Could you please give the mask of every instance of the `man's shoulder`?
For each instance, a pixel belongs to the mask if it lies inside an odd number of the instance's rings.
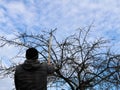
[[[16,65],[15,70],[19,70],[22,69],[22,65],[24,64],[18,64],[20,65]]]
[[[39,64],[42,64],[40,65],[47,66],[47,63],[45,62],[43,62]]]
[[[44,69],[48,67],[47,63],[46,62],[42,62],[41,64],[40,62],[40,68],[44,68]]]

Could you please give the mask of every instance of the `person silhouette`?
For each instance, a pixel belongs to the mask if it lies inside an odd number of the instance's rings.
[[[16,90],[47,90],[47,77],[49,74],[53,74],[55,70],[53,65],[46,63],[45,62],[41,63],[40,62],[38,59],[39,56],[38,51],[38,50],[34,48],[30,48],[26,50],[26,52],[25,57],[26,55],[26,61],[25,59],[24,63],[20,64],[21,65],[16,66],[14,77],[14,81]]]

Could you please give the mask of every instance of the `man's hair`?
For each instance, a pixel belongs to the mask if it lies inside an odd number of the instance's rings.
[[[37,59],[38,59],[38,53],[37,49],[33,48],[30,48],[26,50],[26,58],[29,59],[34,59],[32,60]]]

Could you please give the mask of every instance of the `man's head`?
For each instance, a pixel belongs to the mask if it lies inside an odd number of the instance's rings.
[[[26,50],[26,58],[29,60],[33,60],[38,59],[38,53],[37,49],[33,48],[30,48]]]

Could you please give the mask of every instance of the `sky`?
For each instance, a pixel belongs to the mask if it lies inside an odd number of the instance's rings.
[[[74,31],[79,28],[86,27],[87,27],[92,24],[93,26],[92,25],[93,36],[98,36],[103,37],[114,40],[114,44],[119,48],[120,40],[120,0],[0,0],[0,36],[5,36],[9,38],[14,38],[14,33],[19,32],[27,32],[40,33],[42,29],[43,30],[49,30],[57,28],[57,34],[56,32],[57,37],[61,39],[70,34],[75,32]],[[9,58],[15,55],[16,48],[15,48],[11,46],[0,49],[0,54],[1,52],[0,58]],[[0,79],[0,90],[12,90],[13,86],[13,82],[11,81],[6,79],[2,79],[1,81]]]

